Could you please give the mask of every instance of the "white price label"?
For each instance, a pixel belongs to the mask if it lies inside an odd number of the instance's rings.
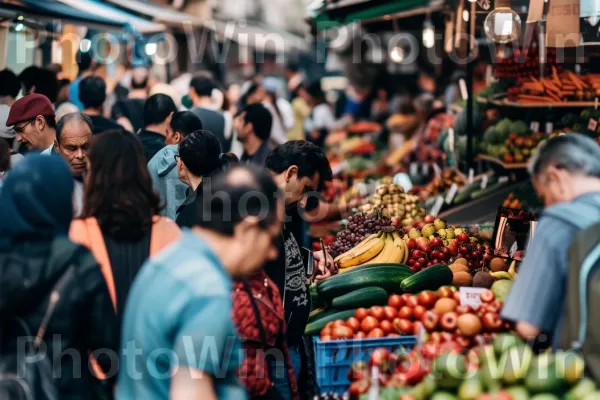
[[[403,188],[405,192],[409,192],[412,188],[413,184],[408,174],[404,173],[399,173],[394,176],[393,181],[395,184]]]
[[[444,203],[444,197],[440,195],[441,196],[438,196],[431,210],[430,214],[435,217],[437,217]]]
[[[597,127],[598,123],[596,120],[592,119],[590,119],[588,123],[587,129],[593,131],[595,131]]]
[[[356,187],[361,196],[368,196],[369,193],[367,185],[363,182],[360,182],[356,184]]]
[[[457,193],[458,189],[458,185],[455,183],[453,183],[450,188],[447,194],[446,198],[446,202],[447,204],[451,204],[453,200]]]
[[[471,184],[473,183],[474,177],[474,169],[472,168],[470,168],[468,172],[468,183]]]
[[[429,172],[430,167],[429,163],[426,163],[422,165],[422,174],[426,176],[430,173]]]
[[[551,134],[553,131],[553,123],[551,122],[547,122],[545,128],[546,134]]]
[[[455,133],[453,128],[449,128],[448,133],[449,148],[451,152],[454,152],[455,146]]]
[[[461,287],[460,290],[460,305],[466,305],[470,306],[474,309],[477,309],[482,303],[481,298],[481,294],[488,289],[483,288]]]
[[[412,176],[416,176],[418,173],[418,164],[415,162],[414,162],[410,164],[409,169],[409,175]]]
[[[575,67],[575,72],[576,74],[580,74],[581,72],[581,66],[580,64],[576,64]]]
[[[500,178],[499,176],[498,183],[503,183],[508,182],[509,178],[508,176],[501,176]]]
[[[468,94],[466,82],[464,79],[460,79],[458,83],[459,83],[459,89],[463,100],[467,100],[468,98]]]
[[[532,121],[530,124],[530,130],[533,132],[539,132],[539,126],[540,126],[539,122],[535,121]]]
[[[484,175],[482,178],[481,183],[481,189],[486,189],[488,184],[488,175]]]

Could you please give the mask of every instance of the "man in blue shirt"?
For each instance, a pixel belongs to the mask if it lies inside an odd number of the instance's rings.
[[[278,257],[274,239],[279,235],[284,214],[283,200],[272,178],[261,168],[253,166],[239,166],[206,181],[202,206],[211,212],[196,213],[202,217],[193,229],[184,231],[180,240],[143,266],[130,291],[123,322],[122,347],[116,398],[124,400],[193,399],[246,399],[246,392],[236,378],[236,371],[242,360],[241,348],[231,316],[232,278],[251,275],[267,261]]]
[[[566,293],[568,266],[568,250],[575,235],[579,230],[576,224],[569,222],[569,216],[561,218],[543,214],[536,228],[534,236],[528,246],[525,259],[520,267],[518,277],[502,310],[502,317],[516,322],[516,331],[525,339],[535,339],[541,332],[552,335],[552,347],[557,348],[561,340]],[[540,198],[546,207],[567,203],[590,206],[600,214],[600,148],[591,138],[577,134],[569,134],[550,139],[534,156],[530,165],[533,184]]]

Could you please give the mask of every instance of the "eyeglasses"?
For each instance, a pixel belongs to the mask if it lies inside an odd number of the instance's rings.
[[[34,122],[34,120],[30,120],[30,121],[23,125],[19,127],[16,127],[16,125],[13,129],[16,133],[21,134],[23,133],[27,125],[28,125]]]

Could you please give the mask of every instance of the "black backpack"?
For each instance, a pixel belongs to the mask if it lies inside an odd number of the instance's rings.
[[[25,346],[18,345],[17,348],[25,347],[25,351],[3,351],[0,355],[0,399],[7,400],[59,400],[59,395],[54,380],[52,363],[45,352],[38,354],[38,350],[43,339],[52,316],[61,298],[63,288],[73,275],[73,266],[70,266],[53,287],[44,316],[35,337],[31,337],[31,330],[20,318],[15,320],[25,335],[26,341]]]
[[[565,298],[566,303],[563,328],[561,340],[561,348],[565,350],[569,349],[580,352],[584,358],[587,374],[600,384],[600,312],[589,312],[595,309],[600,302],[600,241],[600,208],[596,205],[578,202],[577,204],[568,204],[556,206],[549,209],[545,213],[561,219],[581,229],[575,235],[570,245],[569,252],[569,265]]]

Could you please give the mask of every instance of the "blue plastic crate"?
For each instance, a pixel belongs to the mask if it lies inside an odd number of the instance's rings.
[[[315,375],[317,384],[321,393],[326,392],[331,392],[344,393],[348,388],[350,383],[347,377],[350,366],[355,362],[368,360],[372,351],[378,348],[386,348],[391,351],[395,351],[403,347],[410,351],[415,345],[417,340],[416,336],[401,336],[403,337],[351,340],[342,340],[322,341],[317,337],[313,337],[313,343],[315,362]]]

